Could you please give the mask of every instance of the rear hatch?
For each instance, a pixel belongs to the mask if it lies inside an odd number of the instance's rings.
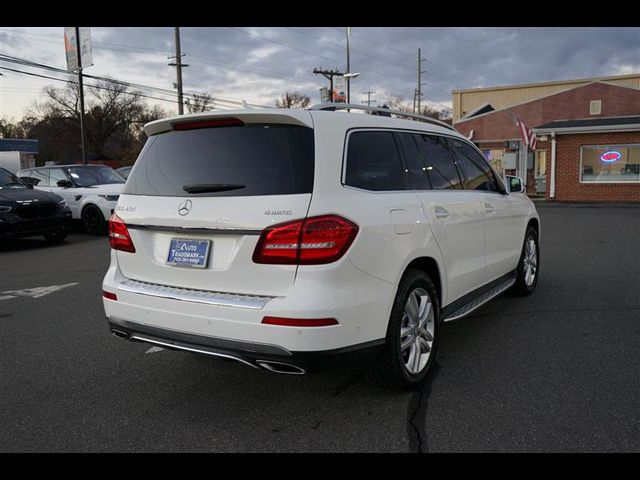
[[[260,234],[265,227],[291,220],[306,217],[313,187],[314,159],[314,142],[310,113],[301,111],[288,114],[231,114],[203,115],[151,123],[145,129],[151,135],[130,174],[115,212],[126,223],[136,252],[115,251],[121,274],[130,279],[162,285],[202,290],[259,295],[285,296],[293,284],[297,266],[257,264],[251,259]],[[179,258],[184,248],[193,259]]]

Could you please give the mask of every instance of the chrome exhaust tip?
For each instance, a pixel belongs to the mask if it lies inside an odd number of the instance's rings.
[[[117,337],[123,339],[127,339],[129,338],[129,334],[125,332],[115,329],[112,328],[111,331],[112,334]]]
[[[306,373],[306,371],[300,367],[290,364],[273,361],[261,360],[257,360],[255,363],[263,368],[276,373],[294,375],[302,375]]]

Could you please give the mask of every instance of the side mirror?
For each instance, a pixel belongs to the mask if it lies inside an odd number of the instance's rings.
[[[57,186],[65,188],[69,188],[73,186],[72,182],[68,180],[64,180],[58,180],[57,182]]]
[[[34,187],[38,182],[38,180],[31,177],[19,177],[19,178],[29,189],[33,189]]]
[[[521,178],[516,176],[512,176],[506,175],[506,179],[507,187],[510,193],[525,193],[525,186]]]

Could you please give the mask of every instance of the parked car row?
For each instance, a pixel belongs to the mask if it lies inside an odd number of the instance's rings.
[[[49,241],[61,241],[66,237],[71,226],[72,213],[69,207],[61,196],[48,192],[35,189],[4,168],[0,168],[0,238],[42,235]]]
[[[61,241],[66,237],[74,220],[81,221],[84,229],[88,234],[97,235],[106,233],[108,219],[113,213],[131,167],[122,167],[122,174],[105,165],[94,165],[72,164],[46,166],[18,170],[15,174],[4,168],[0,168],[0,238],[43,235],[48,241]]]
[[[107,221],[113,213],[126,179],[109,166],[99,165],[55,165],[32,168],[18,171],[17,175],[21,181],[30,185],[36,190],[50,192],[58,195],[63,198],[70,209],[73,219],[81,221],[86,232],[93,235],[98,235],[106,233]]]

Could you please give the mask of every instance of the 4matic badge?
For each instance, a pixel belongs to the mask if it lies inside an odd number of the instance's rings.
[[[287,215],[289,216],[293,214],[294,213],[290,210],[273,210],[269,209],[264,212],[264,215],[279,216],[283,215]]]

